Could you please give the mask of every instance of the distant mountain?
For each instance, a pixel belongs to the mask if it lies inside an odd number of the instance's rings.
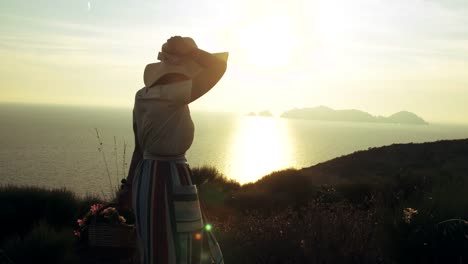
[[[258,116],[267,117],[271,117],[273,116],[271,112],[272,111],[266,110],[262,111],[261,111],[257,113],[253,112],[251,112],[247,114],[244,115],[248,116]]]
[[[270,117],[273,116],[271,112],[269,110],[265,110],[260,112],[259,111],[258,116]]]
[[[391,123],[395,123],[414,124],[427,124],[427,122],[420,117],[413,113],[406,111],[402,111],[392,115],[385,119]]]
[[[335,110],[325,106],[317,106],[319,107],[297,109],[297,108],[284,112],[281,117],[285,118],[313,120],[334,121],[361,122],[388,123],[411,124],[428,124],[422,118],[413,113],[406,111],[402,111],[394,114],[388,117],[378,116],[374,116],[366,112],[352,109],[348,110]]]

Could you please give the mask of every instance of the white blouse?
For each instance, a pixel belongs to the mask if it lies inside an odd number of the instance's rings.
[[[154,86],[150,88],[142,88],[136,93],[135,102],[133,113],[133,121],[136,125],[136,134],[137,140],[145,158],[181,156],[184,155],[191,145],[194,137],[194,125],[190,115],[188,104],[190,102],[192,86],[192,81],[189,80],[181,82]]]

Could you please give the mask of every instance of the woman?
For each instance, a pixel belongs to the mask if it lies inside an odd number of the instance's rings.
[[[139,250],[140,262],[145,264],[154,263],[213,263],[223,263],[222,254],[212,233],[204,231],[204,225],[199,203],[196,186],[192,185],[190,169],[184,156],[192,143],[194,134],[194,126],[190,116],[188,104],[205,94],[220,80],[226,69],[227,53],[219,54],[211,54],[198,48],[192,38],[171,37],[163,46],[158,58],[160,62],[147,65],[144,74],[145,87],[136,93],[133,115],[133,126],[135,137],[135,147],[125,187],[129,192],[123,192],[121,201],[127,200],[131,193],[132,206],[136,219],[137,243]]]

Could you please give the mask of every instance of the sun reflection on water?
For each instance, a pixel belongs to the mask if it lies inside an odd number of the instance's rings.
[[[230,147],[229,164],[229,176],[242,184],[255,181],[273,171],[283,169],[293,164],[290,160],[292,158],[291,151],[291,143],[286,122],[282,119],[269,117],[249,117],[245,116],[238,119],[237,131]]]

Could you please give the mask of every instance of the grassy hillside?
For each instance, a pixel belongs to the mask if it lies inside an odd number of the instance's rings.
[[[468,168],[468,140],[451,140],[441,141],[419,144],[398,144],[377,148],[371,148],[365,151],[360,151],[322,163],[312,167],[301,170],[301,175],[311,178],[314,183],[324,183],[331,184],[351,182],[366,181],[372,178],[377,178],[386,179],[397,176],[402,176],[406,174],[417,174],[423,176],[428,174],[433,175],[439,173],[449,176],[462,175],[467,177],[466,172]]]
[[[401,144],[361,151],[325,162],[312,167],[299,170],[289,169],[272,173],[253,183],[242,185],[227,179],[213,167],[193,168],[193,182],[197,184],[203,209],[223,250],[226,263],[468,263],[468,184],[468,140],[453,140],[419,144]],[[0,248],[16,263],[29,263],[33,260],[44,260],[40,263],[79,263],[80,257],[72,231],[76,226],[76,221],[98,198],[89,197],[81,198],[66,190],[48,190],[32,187],[2,186],[0,190],[1,225],[8,228],[0,228]]]
[[[296,250],[305,241],[307,245],[302,252],[315,252],[313,256],[306,257],[312,263],[355,263],[349,259],[355,258],[359,263],[366,262],[373,263],[377,261],[405,263],[458,263],[462,260],[468,263],[468,201],[468,140],[451,140],[419,144],[399,144],[362,151],[341,157],[302,170],[291,169],[275,172],[254,183],[244,185],[233,191],[224,201],[225,207],[234,209],[238,212],[242,212],[242,216],[238,222],[232,221],[231,225],[249,228],[255,223],[258,230],[269,230],[255,236],[266,238],[260,241],[256,241],[255,245],[263,243],[269,244],[276,240],[267,236],[275,225],[277,233],[284,230],[275,220],[280,219],[285,223],[292,223],[286,229],[294,228],[294,234],[289,233],[288,241],[304,241],[296,243]],[[316,245],[326,245],[334,251],[328,251]],[[243,225],[247,219],[251,219],[247,226]]]
[[[468,140],[449,140],[419,144],[398,144],[357,152],[306,168],[299,170],[293,168],[272,173],[254,183],[246,184],[239,190],[239,194],[249,195],[251,193],[256,196],[264,194],[274,200],[287,199],[288,204],[293,199],[299,202],[303,199],[308,199],[317,195],[326,186],[344,190],[349,188],[359,190],[364,194],[371,192],[381,195],[383,189],[390,192],[389,188],[408,194],[418,192],[424,192],[428,195],[437,191],[438,186],[449,191],[454,196],[458,195],[450,188],[461,189],[468,178]],[[463,192],[459,192],[460,196],[463,196]]]

